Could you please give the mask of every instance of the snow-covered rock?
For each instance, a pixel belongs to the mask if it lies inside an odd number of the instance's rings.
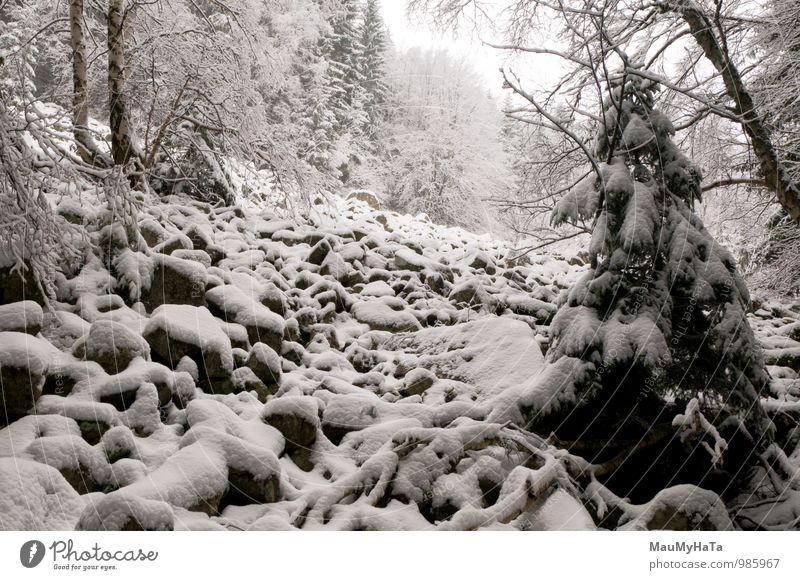
[[[37,400],[41,396],[46,374],[57,350],[44,340],[33,337],[28,334],[19,332],[0,332],[0,385],[2,385],[2,394],[3,412],[0,416],[0,425],[7,424],[22,417],[33,408]]]
[[[38,334],[42,327],[43,321],[43,312],[41,306],[35,302],[29,300],[0,306],[0,332],[25,332],[34,336]]]
[[[188,356],[197,363],[201,378],[216,379],[229,378],[233,371],[233,359],[231,343],[228,337],[217,324],[214,318],[206,308],[187,305],[164,304],[155,310],[143,331],[143,336],[151,346],[152,351],[168,364],[176,366],[183,357]]]
[[[72,530],[83,508],[84,500],[55,468],[41,463],[16,457],[0,457],[0,529],[7,531],[32,531],[36,530],[65,531]]]
[[[97,362],[108,374],[116,374],[126,369],[135,358],[150,359],[150,348],[148,344],[139,334],[135,333],[122,324],[111,320],[98,320],[91,325],[89,331],[84,340],[76,343],[76,349],[81,351],[78,357]]]

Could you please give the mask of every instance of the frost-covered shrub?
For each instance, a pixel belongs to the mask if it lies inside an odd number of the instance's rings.
[[[38,154],[21,135],[22,122],[6,104],[4,94],[0,93],[0,196],[0,230],[4,233],[0,239],[0,269],[5,271],[12,270],[11,276],[19,275],[24,280],[25,290],[31,296],[54,297],[53,277],[56,272],[68,265],[78,254],[75,243],[79,241],[75,227],[54,212],[45,195],[51,183],[50,177],[36,168]],[[28,136],[36,143],[41,136],[36,121],[28,124]]]

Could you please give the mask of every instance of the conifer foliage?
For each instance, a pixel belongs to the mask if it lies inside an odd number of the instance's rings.
[[[387,100],[387,89],[384,77],[387,46],[385,25],[380,13],[380,1],[373,0],[363,3],[358,0],[339,0],[328,18],[329,31],[320,39],[312,57],[314,73],[310,75],[311,81],[305,107],[305,123],[307,134],[304,156],[315,168],[333,173],[343,182],[347,182],[354,167],[360,164],[364,156],[375,151],[374,142],[385,119],[385,104]]]
[[[553,216],[555,225],[596,218],[590,253],[593,268],[572,288],[552,324],[550,360],[574,369],[564,388],[577,403],[576,419],[582,406],[602,410],[597,419],[599,429],[605,414],[611,429],[626,430],[638,420],[669,422],[673,417],[644,416],[644,407],[656,400],[656,407],[698,399],[691,406],[715,413],[711,422],[738,415],[754,438],[769,436],[770,426],[758,402],[769,383],[763,359],[745,316],[749,295],[731,254],[715,242],[692,209],[700,194],[701,173],[673,142],[674,128],[667,117],[654,108],[655,83],[629,77],[623,86],[617,86],[604,104],[605,121],[596,142],[594,171],[557,203]],[[579,434],[594,428],[584,426]]]

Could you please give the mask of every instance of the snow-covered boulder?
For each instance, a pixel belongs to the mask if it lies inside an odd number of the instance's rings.
[[[149,310],[156,308],[163,304],[187,304],[195,306],[205,306],[205,296],[207,277],[206,268],[199,262],[161,254],[154,254],[152,259],[153,263],[153,274],[149,289],[142,297],[142,301]]]
[[[171,366],[176,366],[183,357],[188,356],[197,364],[201,378],[222,379],[230,377],[233,371],[233,359],[231,341],[219,326],[207,308],[187,305],[176,305],[168,304],[157,307],[144,329],[143,336],[149,344],[154,354]]]
[[[533,332],[526,323],[506,317],[487,316],[470,322],[449,326],[426,328],[414,333],[396,334],[379,346],[383,350],[404,352],[403,365],[411,368],[420,367],[430,370],[436,377],[450,379],[474,385],[482,395],[502,392],[509,388],[527,384],[538,374],[544,365],[544,358]]]
[[[77,342],[73,353],[84,355],[86,359],[96,362],[109,374],[116,374],[126,369],[133,360],[137,358],[148,360],[150,356],[150,346],[139,334],[135,333],[124,325],[110,320],[98,320],[92,324],[89,331],[84,340]]]
[[[210,289],[206,294],[206,298],[212,311],[230,322],[234,322],[243,326],[247,329],[249,339],[251,343],[262,342],[268,345],[275,350],[279,350],[284,330],[284,320],[281,316],[273,312],[238,286],[231,284],[227,284]]]
[[[648,503],[637,507],[637,515],[628,521],[621,521],[620,530],[666,530],[689,531],[724,531],[734,529],[724,503],[716,493],[688,484],[682,484],[662,490]]]
[[[369,392],[337,395],[327,402],[322,419],[322,429],[326,436],[333,442],[337,444],[349,433],[361,430],[374,424],[378,421],[377,398]]]
[[[315,399],[308,397],[294,397],[288,396],[272,400],[265,405],[261,415],[263,421],[280,431],[286,440],[286,447],[289,452],[301,448],[307,448],[315,442],[320,424],[318,413],[318,405]]]
[[[16,457],[0,457],[0,530],[8,531],[61,530],[65,531],[73,528],[83,508],[83,499],[55,468],[41,463]]]
[[[370,208],[374,210],[380,209],[381,203],[377,195],[372,191],[360,189],[362,190],[355,190],[349,193],[346,199],[359,201],[365,204]]]
[[[416,368],[406,373],[401,387],[398,389],[403,396],[421,395],[431,387],[436,382],[436,375],[430,371],[424,368]]]
[[[146,499],[122,491],[119,491],[92,499],[83,510],[75,528],[78,531],[172,531],[174,527],[174,514],[172,509],[167,503],[158,500]]]
[[[363,296],[374,297],[395,296],[395,292],[384,280],[376,280],[367,284],[361,289],[360,294]]]
[[[270,391],[270,394],[274,394],[280,382],[282,372],[281,365],[281,360],[278,354],[271,348],[263,343],[257,343],[252,347],[244,365],[251,369]]]
[[[64,436],[42,437],[35,439],[25,450],[24,455],[41,463],[46,464],[57,469],[72,487],[81,494],[93,492],[104,485],[111,483],[111,469],[105,456],[99,448],[89,445],[84,439],[72,435]]]
[[[409,311],[401,309],[395,310],[384,300],[375,300],[355,303],[352,307],[351,312],[358,321],[369,326],[373,330],[379,330],[391,332],[406,332],[421,329],[419,321]]]
[[[450,291],[448,297],[455,305],[474,307],[491,308],[495,306],[496,300],[492,295],[488,293],[478,278],[470,278],[455,285]]]
[[[33,408],[37,399],[41,396],[47,370],[57,350],[45,341],[20,332],[0,332],[0,380],[3,410],[0,414],[0,424],[6,424],[22,417]]]
[[[0,306],[0,332],[10,331],[13,332],[24,332],[35,336],[39,333],[42,327],[43,319],[43,311],[40,305],[30,300],[14,303]]]
[[[307,262],[314,265],[321,266],[326,257],[333,252],[333,249],[331,243],[327,238],[323,238],[311,248],[306,259]]]

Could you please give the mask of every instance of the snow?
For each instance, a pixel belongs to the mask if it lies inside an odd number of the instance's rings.
[[[37,400],[36,411],[38,415],[61,415],[77,421],[101,422],[111,426],[118,424],[118,411],[109,403],[100,403],[75,396],[71,397],[61,397],[57,395],[44,395]]]
[[[0,461],[0,488],[3,492],[0,496],[0,529],[7,531],[32,531],[37,530],[60,531],[68,531],[73,529],[83,506],[84,500],[54,467],[24,459],[3,457]]]
[[[631,253],[651,251],[653,244],[653,233],[659,223],[660,217],[656,202],[656,197],[659,193],[654,183],[648,185],[637,182],[634,186],[633,196],[629,202],[619,235],[623,249]]]
[[[124,488],[125,493],[152,500],[160,500],[174,507],[182,507],[187,509],[196,508],[200,509],[223,495],[228,485],[228,464],[221,446],[208,437],[188,445],[184,446],[165,460],[158,468],[148,474],[148,477]]]
[[[540,371],[544,363],[544,357],[531,329],[525,323],[504,317],[486,316],[477,320],[449,327],[426,328],[411,334],[404,334],[389,338],[380,347],[387,350],[401,350],[407,355],[415,355],[408,361],[432,371],[437,377],[453,379],[474,385],[483,397],[491,397],[519,384],[528,384]]]
[[[85,342],[86,356],[90,359],[105,365],[107,372],[110,368],[123,370],[133,358],[139,357],[147,361],[150,357],[150,348],[146,341],[138,334],[134,333],[125,326],[111,320],[97,320],[91,326]]]
[[[681,440],[685,442],[696,437],[701,440],[699,444],[711,454],[711,462],[714,466],[721,461],[723,454],[727,449],[728,445],[724,438],[722,438],[718,431],[703,415],[697,398],[693,398],[688,403],[685,413],[677,415],[673,418],[672,425],[679,428],[679,435]],[[713,448],[706,442],[701,439],[707,434],[710,436],[715,444]]]
[[[113,261],[113,265],[118,275],[117,280],[117,287],[122,287],[133,300],[139,300],[144,292],[150,289],[153,273],[153,263],[148,257],[141,253],[126,248],[116,256]]]
[[[77,436],[80,432],[76,422],[66,417],[54,415],[29,415],[18,420],[0,431],[0,457],[12,457],[21,454],[37,437],[50,437]]]
[[[394,255],[394,260],[395,266],[399,269],[406,269],[420,271],[427,269],[435,271],[443,270],[444,268],[441,264],[437,263],[430,259],[416,253],[411,250],[403,248],[397,251]]]
[[[651,365],[666,364],[669,354],[656,309],[646,303],[639,317],[626,318],[619,308],[598,314],[598,305],[620,287],[620,276],[571,265],[561,258],[534,254],[511,263],[518,250],[503,240],[436,225],[423,217],[376,210],[363,201],[332,196],[302,219],[275,204],[269,212],[206,205],[175,196],[144,205],[138,223],[150,248],[120,249],[109,265],[90,255],[78,276],[58,280],[59,295],[40,335],[0,332],[0,363],[24,361],[35,372],[67,377],[75,383],[70,392],[40,396],[32,413],[0,431],[0,482],[22,470],[33,481],[51,480],[68,506],[58,514],[43,500],[35,518],[63,529],[293,529],[448,529],[595,530],[593,516],[619,506],[629,529],[645,529],[667,509],[691,520],[703,511],[713,515],[701,525],[727,526],[714,495],[674,487],[641,507],[619,498],[590,475],[593,466],[536,436],[537,422],[571,409],[599,365],[620,364],[641,356]],[[607,192],[630,201],[619,241],[607,238],[602,214],[593,250],[610,252],[613,264],[630,264],[630,253],[643,251],[660,215],[656,197],[617,160],[600,166]],[[671,246],[670,276],[690,278],[700,296],[710,298],[720,283],[731,282],[724,251],[693,255]],[[148,313],[145,308],[155,268],[165,263],[199,286],[198,306],[164,303]],[[675,422],[688,444],[698,443],[709,452],[709,463],[723,455],[726,441],[692,405]],[[596,175],[591,174],[558,204],[559,220],[593,219],[597,205]],[[776,412],[796,413],[800,391],[784,357],[769,368],[783,400],[770,402]],[[796,355],[790,329],[776,326],[757,335],[776,357]],[[28,304],[0,308],[0,329],[6,319],[18,326],[21,309],[37,318],[41,309]],[[129,365],[110,375],[91,359],[118,359],[126,350],[134,354]],[[70,485],[76,470],[94,483],[90,493],[79,497]],[[2,507],[0,520],[13,513],[12,526],[32,525],[17,507]],[[702,244],[706,238],[688,226],[672,234]],[[725,334],[741,312],[732,307],[718,323]],[[98,218],[86,213],[84,231],[99,236]],[[264,392],[241,391],[257,377],[269,386]],[[798,456],[785,460],[776,454],[775,465],[787,471]],[[27,491],[17,484],[15,502]],[[312,248],[325,248],[311,261]]]
[[[597,529],[589,513],[581,502],[562,489],[558,489],[549,496],[541,509],[534,514],[525,514],[516,520],[514,526],[519,529],[533,531],[593,531]]]
[[[592,219],[596,213],[599,195],[595,185],[598,177],[592,172],[581,180],[557,201],[553,210],[552,221],[555,226],[565,223],[575,224]]]
[[[110,482],[110,467],[106,458],[100,449],[91,446],[81,438],[76,436],[58,436],[54,437],[41,437],[36,439],[25,449],[22,456],[56,468],[60,471],[69,470],[79,473],[97,483],[102,485]]]

